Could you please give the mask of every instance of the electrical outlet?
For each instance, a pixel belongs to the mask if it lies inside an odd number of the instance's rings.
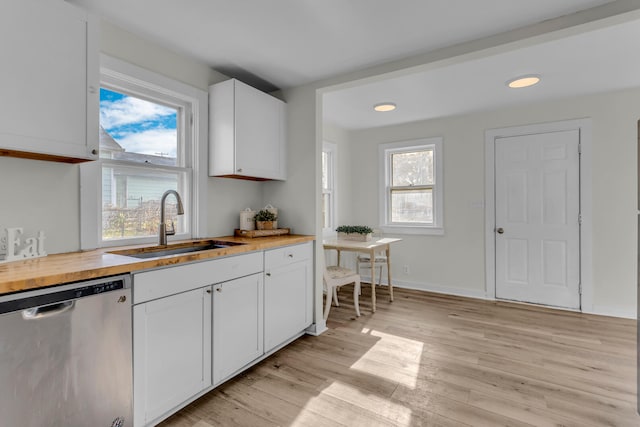
[[[404,265],[403,268],[403,272],[405,275],[409,275],[410,273],[409,265]]]

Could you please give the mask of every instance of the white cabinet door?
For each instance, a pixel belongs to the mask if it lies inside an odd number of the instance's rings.
[[[134,423],[136,427],[146,425],[211,385],[211,287],[209,286],[133,306],[134,338]]]
[[[312,306],[313,299],[312,290],[312,251],[310,243],[265,252],[265,293],[264,332],[265,352],[269,351],[303,331],[311,324]]]
[[[99,49],[97,40],[99,29],[94,21],[83,11],[62,0],[3,0],[0,16],[0,49],[3,65],[0,69],[0,150],[8,150],[9,154],[24,157],[46,158],[64,161],[78,161],[98,158]],[[34,156],[25,153],[39,154]]]
[[[239,174],[264,178],[279,179],[284,179],[284,168],[282,152],[284,103],[276,98],[258,91],[250,86],[237,82],[235,91],[236,101],[236,169]]]
[[[213,298],[213,382],[215,386],[264,353],[263,338],[263,280],[262,273],[249,276],[214,285]]]
[[[210,175],[255,179],[273,179],[282,180],[286,179],[285,103],[278,99],[234,79],[210,86]]]

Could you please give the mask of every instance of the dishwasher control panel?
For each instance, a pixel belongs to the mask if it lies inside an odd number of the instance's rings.
[[[0,314],[6,313],[73,300],[114,291],[130,288],[130,275],[121,275],[119,276],[111,277],[50,287],[29,291],[0,296]]]

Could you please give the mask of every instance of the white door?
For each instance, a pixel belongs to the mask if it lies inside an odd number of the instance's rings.
[[[580,307],[579,187],[579,130],[572,130],[501,138],[495,139],[496,267],[496,297],[500,298],[576,309]]]

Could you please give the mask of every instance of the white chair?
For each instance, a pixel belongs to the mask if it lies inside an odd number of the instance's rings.
[[[379,274],[378,285],[380,286],[382,282],[382,271],[387,268],[387,257],[385,251],[375,253],[375,267],[379,270]],[[356,261],[356,271],[359,275],[361,269],[371,269],[371,260],[369,254],[358,254]],[[373,237],[374,235],[374,239],[382,237],[381,236],[378,230],[374,230]],[[371,280],[375,282],[375,277],[373,271],[371,275]]]
[[[321,267],[323,270],[323,285],[326,296],[325,306],[323,316],[326,321],[331,307],[331,299],[335,301],[336,306],[339,306],[337,295],[337,289],[341,286],[353,283],[354,285],[354,293],[353,298],[357,318],[360,316],[359,304],[360,284],[360,276],[352,270],[338,266],[326,266],[324,259],[324,252],[323,250],[320,257]]]

